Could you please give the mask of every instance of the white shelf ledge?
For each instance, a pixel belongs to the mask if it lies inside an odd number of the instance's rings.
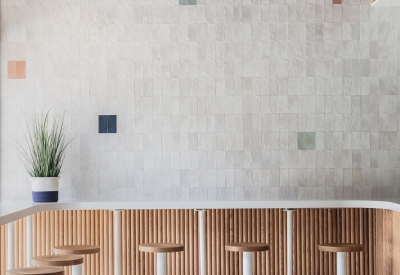
[[[34,204],[30,201],[24,202],[10,202],[0,203],[0,226],[22,218],[39,212],[59,210],[109,210],[124,209],[128,210],[141,209],[235,209],[268,208],[272,209],[299,208],[362,208],[385,209],[400,212],[400,199],[383,199],[381,200],[315,200],[303,201],[299,200],[289,201],[210,201],[162,202],[65,202],[42,204]]]
[[[375,7],[382,6],[400,6],[400,0],[377,0],[373,2],[371,6]]]

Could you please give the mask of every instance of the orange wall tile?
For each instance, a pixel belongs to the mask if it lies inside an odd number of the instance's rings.
[[[8,79],[26,79],[26,61],[8,61]]]

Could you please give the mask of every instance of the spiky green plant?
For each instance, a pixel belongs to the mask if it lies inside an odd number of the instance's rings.
[[[67,141],[65,137],[64,120],[64,116],[54,117],[51,127],[49,127],[49,111],[45,116],[35,114],[30,124],[27,121],[28,133],[25,137],[28,144],[28,149],[26,149],[18,143],[18,148],[25,160],[24,163],[27,171],[31,177],[58,177],[62,172],[62,165],[65,158],[66,149],[72,139]]]

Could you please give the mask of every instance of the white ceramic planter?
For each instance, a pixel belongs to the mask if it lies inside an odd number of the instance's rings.
[[[43,177],[41,178],[30,178],[32,190],[32,196],[33,202],[57,202],[58,200],[59,182],[59,177]]]

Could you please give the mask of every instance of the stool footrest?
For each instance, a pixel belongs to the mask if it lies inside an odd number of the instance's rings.
[[[24,268],[20,268],[7,270],[6,273],[8,275],[64,275],[64,269],[60,268],[52,267],[26,267]]]

